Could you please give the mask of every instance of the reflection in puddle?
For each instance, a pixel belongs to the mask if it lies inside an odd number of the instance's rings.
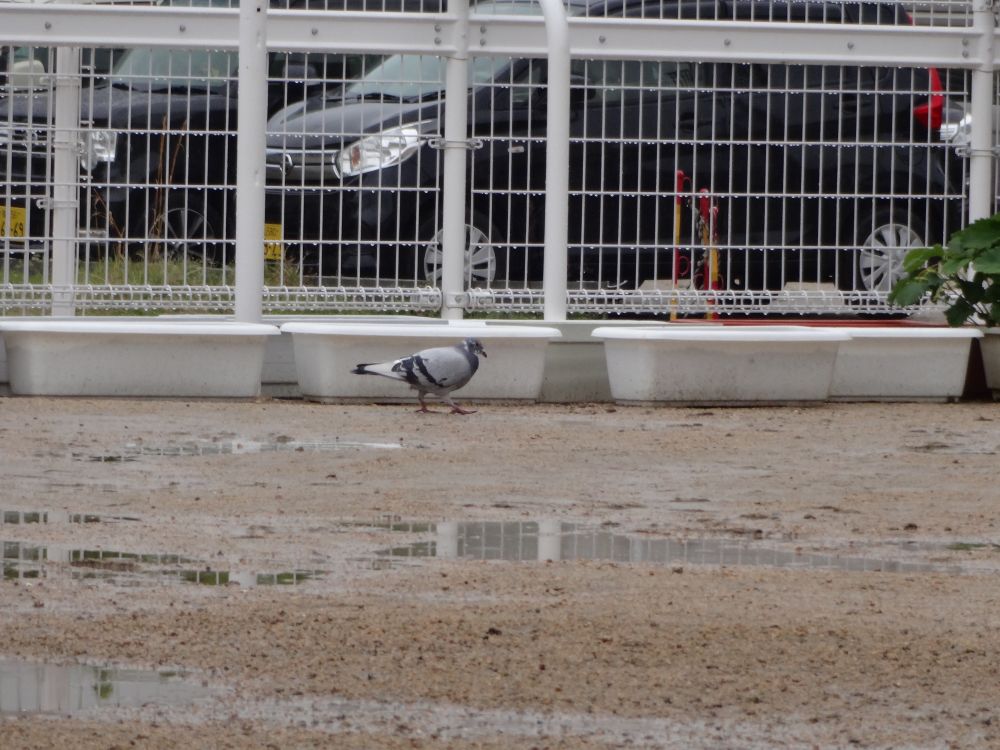
[[[9,510],[0,512],[0,526],[7,525],[52,524],[60,523],[81,524],[133,521],[139,521],[139,518],[124,516],[108,516],[95,514],[75,513],[55,510],[39,511],[24,511]]]
[[[250,587],[273,585],[295,585],[323,575],[323,571],[298,569],[276,572],[248,572],[190,568],[197,560],[173,554],[145,554],[104,550],[64,548],[52,545],[47,546],[9,541],[2,543],[2,565],[3,579],[10,580],[44,578],[60,574],[68,575],[72,579],[101,579],[122,578],[133,575],[214,586],[235,585]]]
[[[308,570],[295,570],[278,573],[249,573],[225,571],[192,570],[179,571],[179,578],[186,582],[195,583],[203,585],[222,585],[237,584],[244,588],[260,586],[279,585],[296,585],[324,575],[324,571]]]
[[[48,714],[72,715],[98,708],[119,706],[134,707],[149,704],[176,706],[203,699],[215,691],[186,679],[186,675],[179,672],[109,668],[81,665],[62,666],[14,660],[0,660],[0,715]]]
[[[77,460],[114,463],[135,461],[141,456],[168,456],[179,457],[217,455],[242,455],[275,452],[329,452],[345,450],[387,450],[402,449],[402,445],[398,443],[370,442],[342,440],[324,441],[298,441],[288,438],[280,437],[267,441],[245,440],[193,440],[157,445],[148,445],[141,443],[129,443],[120,452],[97,455],[75,453],[71,456]]]
[[[379,519],[371,522],[367,521],[340,522],[336,525],[343,527],[349,527],[401,533],[434,533],[436,527],[442,525],[429,522],[409,522],[401,521],[398,516],[393,518]]]
[[[530,561],[589,560],[668,565],[754,566],[849,571],[904,572],[920,573],[927,572],[961,573],[963,569],[957,565],[908,560],[895,560],[856,556],[808,553],[763,546],[759,543],[728,539],[690,539],[686,540],[638,537],[554,521],[536,522],[453,522],[433,524],[434,539],[421,541],[380,551],[379,556],[394,558],[438,558],[478,560]]]

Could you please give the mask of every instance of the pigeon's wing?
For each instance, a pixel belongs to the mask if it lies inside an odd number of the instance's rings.
[[[405,372],[399,369],[399,364],[405,360],[396,360],[391,362],[364,364],[358,364],[352,372],[355,374],[364,374],[377,375],[392,379],[406,382],[410,382],[407,378]]]
[[[403,375],[405,380],[416,388],[441,395],[461,387],[469,381],[474,371],[467,357],[460,347],[440,347],[425,350],[400,360],[393,365],[393,370]]]

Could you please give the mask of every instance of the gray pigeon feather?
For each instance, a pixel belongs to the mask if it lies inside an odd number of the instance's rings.
[[[460,408],[450,397],[450,393],[466,385],[476,372],[479,366],[478,355],[487,356],[482,344],[478,339],[470,337],[453,346],[430,348],[391,362],[358,364],[352,372],[356,374],[371,374],[405,382],[418,392],[418,398],[421,408],[417,411],[428,412],[424,397],[429,393],[439,397],[452,408],[452,413],[467,414],[474,412]]]

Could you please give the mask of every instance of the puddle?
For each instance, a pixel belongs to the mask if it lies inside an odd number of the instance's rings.
[[[212,586],[237,585],[245,588],[272,585],[295,585],[324,575],[324,571],[295,569],[276,572],[253,572],[218,570],[195,567],[197,560],[173,554],[145,554],[107,550],[65,548],[53,545],[48,546],[11,541],[0,542],[3,579],[9,580],[49,578],[58,575],[65,575],[72,579],[110,579],[135,580],[139,577],[155,577],[163,580]]]
[[[110,668],[82,665],[63,666],[15,660],[0,659],[0,716],[33,714],[74,715],[104,707],[136,707],[148,704],[175,706],[199,701],[218,692],[190,680],[184,672]]]
[[[133,521],[142,520],[136,517],[122,516],[108,516],[95,514],[71,513],[64,511],[25,511],[8,510],[0,512],[0,526],[7,525],[52,524],[60,523],[79,524],[102,523]]]
[[[179,572],[179,577],[186,582],[214,586],[237,584],[245,589],[258,586],[287,585],[297,585],[324,575],[324,571],[308,570],[295,570],[277,573],[246,573],[242,572],[195,570],[187,570]]]
[[[73,452],[72,458],[83,461],[108,463],[133,462],[144,456],[158,456],[181,457],[219,455],[245,455],[275,452],[331,452],[347,450],[395,450],[404,447],[399,443],[354,441],[344,440],[321,441],[301,441],[280,437],[264,441],[248,440],[194,440],[174,442],[163,445],[148,445],[141,443],[129,443],[118,453],[93,455]]]
[[[142,571],[150,573],[165,572],[164,568],[196,562],[175,554],[145,554],[94,549],[69,548],[56,545],[43,545],[13,541],[3,541],[0,545],[2,552],[3,578],[8,580],[45,578],[58,573],[66,573],[72,578],[101,578]]]
[[[356,521],[338,522],[336,526],[363,529],[369,529],[402,533],[435,533],[436,527],[442,525],[429,522],[413,522],[403,521],[398,517],[382,518],[372,521]]]
[[[593,529],[574,524],[544,521],[540,522],[454,522],[431,524],[434,538],[378,551],[380,558],[434,558],[476,560],[530,561],[587,560],[666,565],[695,565],[737,567],[771,567],[826,570],[918,573],[937,572],[956,574],[964,571],[960,565],[899,559],[889,559],[852,555],[807,553],[765,546],[757,542],[727,539],[677,539],[647,538]]]

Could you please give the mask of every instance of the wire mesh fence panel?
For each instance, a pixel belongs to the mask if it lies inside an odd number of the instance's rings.
[[[912,16],[915,24],[928,26],[965,27],[972,25],[972,16],[973,4],[967,0],[930,0],[927,2],[909,3],[905,5]]]
[[[39,52],[30,48],[4,46],[0,51],[3,62],[3,95],[5,104],[17,97],[21,104],[16,113],[8,106],[0,123],[0,162],[5,174],[0,212],[0,257],[3,263],[2,280],[7,285],[14,284],[24,287],[34,282],[43,283],[48,282],[48,266],[38,257],[50,232],[44,211],[31,209],[47,199],[52,149],[52,123],[49,115],[53,90],[52,81]]]
[[[330,287],[356,291],[357,296],[376,304],[408,297],[419,308],[422,288],[436,287],[439,279],[426,252],[440,230],[440,141],[443,119],[443,60],[434,56],[396,55],[380,60],[364,60],[352,80],[346,80],[336,95],[319,95],[283,109],[269,121],[268,136],[266,213],[267,259],[282,265],[286,286],[296,282],[305,290]]]
[[[84,66],[56,71],[54,48],[5,47],[8,74],[0,101],[0,162],[8,176],[2,215],[4,303],[8,306],[34,301],[40,288],[50,284],[55,195],[64,184],[54,176],[57,84],[73,90],[80,113],[68,138],[77,153],[72,170],[76,230],[71,238],[77,247],[73,277],[75,305],[82,309],[173,309],[215,311],[232,309],[235,272],[236,166],[238,91],[238,52],[229,49],[158,46],[83,50]],[[384,56],[307,51],[268,52],[266,91],[268,117],[313,97],[320,101],[340,96],[347,84],[373,70]],[[339,288],[351,274],[342,262],[333,281],[320,261],[321,254],[294,241],[281,250],[283,222],[267,223],[268,241],[260,250],[267,258],[265,284],[281,292],[270,296],[282,309],[304,304],[288,289],[328,292],[327,283]],[[274,0],[272,7],[295,10],[440,10],[440,3],[428,0]],[[237,0],[165,0],[157,5],[208,8],[238,8]],[[346,292],[306,303],[350,305],[351,293]],[[310,184],[299,169],[300,187]],[[354,291],[362,286],[356,267]],[[321,175],[317,185],[327,187],[328,178]],[[366,303],[374,308],[381,304],[377,297]],[[330,162],[339,180],[341,167]],[[323,257],[327,270],[336,266]],[[19,63],[26,55],[32,67]]]
[[[965,163],[958,152],[968,135],[963,126],[968,86],[963,76],[944,77],[934,68],[890,68],[837,65],[732,64],[666,60],[572,60],[569,191],[569,291],[572,311],[670,313],[887,310],[886,296],[899,275],[906,248],[943,241],[964,217]],[[491,237],[496,271],[486,292],[472,289],[472,305],[480,308],[538,309],[541,284],[546,110],[544,62],[516,61],[491,82],[488,94],[473,89],[472,129],[489,147],[473,155],[469,216],[476,237]],[[603,2],[569,6],[581,15],[849,24],[911,24],[900,5],[855,3],[753,3],[675,2],[666,1],[611,8]]]
[[[971,3],[939,1],[905,6],[889,2],[750,0],[566,0],[571,17],[621,20],[599,57],[574,57],[571,64],[568,271],[570,312],[660,314],[882,312],[907,248],[944,241],[967,215],[970,71],[926,66],[701,61],[697,56],[632,50],[629,23],[754,21],[766,35],[768,22],[842,26],[971,26]],[[445,141],[446,54],[348,53],[316,36],[313,46],[268,52],[264,222],[264,310],[436,311],[441,307],[444,155],[448,148],[466,148],[464,303],[468,310],[537,312],[542,309],[546,199],[547,63],[542,59],[472,51],[468,64],[467,141]],[[75,305],[86,309],[230,310],[235,280],[236,172],[238,54],[230,47],[138,46],[134,40],[120,46],[82,48],[71,71],[56,71],[54,47],[0,47],[0,166],[6,176],[0,201],[0,305],[6,308],[44,309],[55,243],[72,241]],[[274,9],[380,11],[440,12],[439,0],[273,0]],[[492,0],[473,5],[473,17],[542,14],[540,5],[520,0]],[[165,0],[161,5],[237,8],[237,0]],[[76,101],[71,134],[56,124],[57,102]],[[68,142],[72,149],[71,185],[58,165]]]

